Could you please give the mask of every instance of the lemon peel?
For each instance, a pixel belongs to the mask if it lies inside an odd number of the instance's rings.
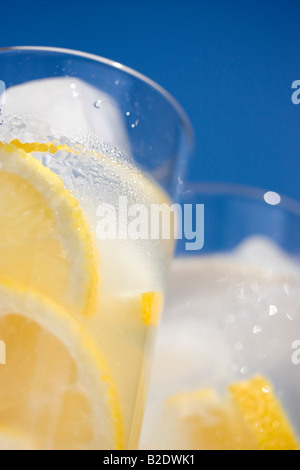
[[[60,302],[70,311],[86,315],[94,314],[97,303],[99,282],[97,266],[99,261],[91,231],[77,200],[58,177],[30,154],[12,144],[0,144],[0,176],[1,184],[0,219],[1,251],[0,262],[0,274],[25,284]]]
[[[24,434],[41,448],[76,449],[122,449],[124,445],[123,425],[116,391],[106,362],[94,341],[84,328],[73,317],[52,301],[36,292],[28,292],[24,287],[5,279],[0,279],[0,333],[7,346],[7,364],[0,368],[0,415],[1,427],[15,429]]]

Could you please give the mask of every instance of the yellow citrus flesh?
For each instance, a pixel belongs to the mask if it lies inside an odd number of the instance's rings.
[[[255,442],[250,433],[241,421],[240,417],[231,403],[224,404],[218,394],[213,390],[209,389],[201,390],[183,393],[175,396],[168,400],[168,407],[169,411],[175,419],[173,426],[177,431],[178,446],[183,445],[182,449],[221,450],[236,450],[241,449],[246,450],[255,448]]]
[[[252,380],[234,384],[229,387],[231,396],[248,428],[251,432],[257,444],[258,449],[263,450],[295,450],[299,448],[294,432],[280,403],[273,393],[273,388],[266,378],[259,376],[255,376]]]
[[[149,292],[147,293],[143,293],[141,297],[142,307],[142,320],[145,325],[149,325],[158,326],[162,309],[163,301],[163,295],[159,292]]]
[[[16,162],[12,172],[23,178],[35,190],[29,205],[37,207],[40,195],[44,226],[39,220],[39,229],[34,228],[32,232],[42,238],[39,246],[35,241],[33,261],[26,261],[30,254],[26,251],[30,237],[28,236],[19,248],[18,262],[21,268],[11,273],[2,272],[0,263],[0,275],[15,279],[30,289],[37,290],[61,305],[70,312],[90,313],[96,310],[99,314],[90,317],[84,324],[97,343],[102,345],[101,350],[107,361],[111,375],[118,391],[118,397],[126,434],[130,433],[132,417],[137,401],[137,390],[144,387],[139,383],[145,368],[144,354],[148,336],[154,331],[159,322],[163,299],[161,292],[136,292],[121,296],[113,295],[112,299],[105,294],[97,301],[97,281],[94,252],[90,236],[77,202],[65,188],[58,177],[40,164],[41,155],[37,155],[37,161],[34,154],[54,154],[59,150],[66,152],[74,152],[70,147],[51,143],[22,143],[15,139],[10,145],[2,146],[6,153],[14,153]],[[29,171],[24,171],[20,166],[25,158]],[[47,243],[51,241],[55,245],[48,260],[50,249]],[[141,187],[146,183],[147,179],[137,178]],[[39,263],[37,246],[41,252],[42,262]],[[73,414],[72,400],[68,396],[68,403]],[[55,197],[58,201],[61,212],[56,209]],[[84,297],[87,301],[87,305],[83,307],[81,301]],[[32,217],[35,212],[31,210],[30,221],[34,225]],[[76,215],[73,210],[72,203],[76,204]],[[52,231],[49,237],[46,231],[50,227]],[[80,242],[73,241],[76,234]],[[5,209],[5,213],[11,212],[10,207]],[[26,213],[22,206],[19,213]],[[49,269],[45,271],[45,264],[49,264]],[[53,262],[57,263],[52,270],[51,266]],[[26,275],[22,275],[29,265]],[[47,275],[51,278],[43,282]],[[12,264],[15,270],[16,259]],[[45,425],[45,430],[49,428],[50,424]],[[1,162],[1,143],[0,145],[0,164]],[[99,309],[94,309],[97,302]],[[160,193],[155,197],[162,198]],[[27,199],[23,195],[22,202]],[[16,273],[22,273],[19,278]],[[28,191],[24,191],[27,198]],[[76,230],[69,230],[70,226]],[[77,250],[79,255],[74,256]],[[75,275],[79,272],[81,277]],[[37,179],[37,169],[39,174]]]
[[[264,377],[254,377],[253,379],[240,383],[229,385],[229,396],[223,398],[214,390],[210,389],[187,392],[170,397],[167,401],[168,418],[174,431],[174,441],[184,449],[221,450],[294,450],[299,449],[299,444],[288,420],[280,404],[274,395],[271,386]]]
[[[74,318],[54,303],[38,294],[28,293],[25,289],[18,287],[9,282],[3,280],[0,284],[0,336],[6,346],[6,364],[0,365],[0,426],[4,429],[9,429],[20,435],[25,435],[28,441],[43,449],[121,449],[123,445],[123,427],[114,386],[106,363],[94,342],[89,335]]]
[[[17,139],[14,139],[9,143],[14,145],[18,148],[23,150],[28,153],[37,152],[48,152],[52,154],[54,154],[58,151],[60,150],[70,152],[74,152],[70,147],[66,145],[62,145],[58,143],[50,142],[41,143],[39,142],[32,142],[24,143]]]
[[[0,277],[13,280],[31,289],[32,288],[59,303],[69,311],[75,314],[89,314],[94,312],[97,300],[98,283],[97,274],[97,258],[91,234],[78,202],[64,186],[62,182],[53,172],[46,168],[31,155],[12,144],[0,144]]]

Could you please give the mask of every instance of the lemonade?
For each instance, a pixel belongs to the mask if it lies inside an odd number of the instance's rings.
[[[145,405],[154,340],[162,311],[167,274],[174,247],[174,218],[169,211],[170,201],[176,199],[182,185],[184,168],[193,146],[193,131],[186,113],[171,95],[147,77],[114,61],[78,51],[36,47],[13,47],[0,50],[0,449],[137,449]],[[162,220],[169,222],[169,235],[164,237],[161,230]],[[151,209],[153,205],[159,208],[156,220],[152,220]]]
[[[117,202],[118,194],[128,195],[128,204],[139,203],[146,207],[153,203],[161,204],[169,201],[165,193],[149,180],[130,162],[120,156],[56,142],[23,143],[15,138],[10,144],[0,143],[0,178],[1,182],[0,225],[1,252],[0,273],[1,306],[0,311],[0,336],[7,349],[6,364],[0,367],[0,426],[4,435],[13,436],[0,442],[0,447],[6,448],[6,440],[11,444],[15,436],[16,447],[24,438],[24,447],[47,449],[111,449],[136,448],[144,410],[152,347],[163,303],[164,271],[173,252],[173,240],[152,240],[107,239],[97,236],[97,209],[101,201]]]
[[[87,152],[50,145],[48,152],[39,144],[31,146],[29,154],[27,145],[15,140],[12,144],[1,144],[0,152],[1,208],[1,251],[0,274],[2,292],[0,322],[0,336],[7,346],[7,362],[0,369],[0,423],[3,428],[24,436],[35,448],[82,448],[87,449],[136,447],[145,403],[147,371],[150,365],[151,349],[163,302],[163,281],[161,264],[167,263],[172,251],[172,241],[148,244],[122,240],[101,240],[96,235],[95,217],[97,206],[107,188],[104,183],[109,180],[113,198],[118,190],[130,195],[130,200],[145,204],[166,202],[168,197],[130,164],[93,152],[93,159]]]
[[[170,202],[178,199],[188,158],[193,150],[193,130],[185,111],[169,93],[147,77],[115,61],[82,52],[56,48],[23,46],[0,49],[0,449],[137,449],[145,405],[153,347],[164,301],[165,283],[174,248],[174,217],[169,210]],[[153,205],[159,210],[154,221],[151,212]],[[169,230],[167,238],[162,228],[165,220]]]

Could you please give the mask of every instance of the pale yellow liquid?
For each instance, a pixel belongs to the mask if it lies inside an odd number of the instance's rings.
[[[166,194],[154,183],[148,179],[138,170],[126,161],[101,155],[99,159],[100,184],[98,179],[91,178],[87,184],[79,184],[76,179],[69,179],[69,174],[61,176],[66,185],[80,201],[91,226],[99,256],[99,303],[97,313],[82,320],[82,324],[95,340],[108,366],[117,394],[124,429],[125,449],[137,449],[147,394],[152,354],[157,325],[147,325],[143,322],[140,299],[143,292],[164,292],[165,274],[173,252],[173,240],[103,240],[96,236],[97,225],[96,210],[99,202],[118,204],[118,195],[128,196],[129,204],[141,203],[150,208],[151,203],[162,204],[170,202]],[[58,162],[67,156],[62,153],[53,157]],[[83,154],[82,173],[88,160]],[[46,156],[41,154],[36,157],[42,161]],[[98,162],[94,162],[94,169],[98,166]],[[69,153],[67,158],[72,159]]]
[[[76,360],[84,364],[89,376],[83,387],[89,388],[91,375],[96,374],[102,382],[109,382],[112,386],[109,392],[104,386],[103,401],[99,400],[94,408],[88,406],[80,408],[80,402],[61,399],[61,392],[72,390],[75,373],[73,369],[74,363],[62,360],[59,341],[52,338],[47,342],[43,330],[39,329],[36,337],[26,330],[29,322],[5,323],[0,338],[14,338],[15,344],[9,347],[12,352],[16,351],[17,359],[1,369],[0,386],[4,399],[0,400],[0,449],[1,445],[1,434],[18,433],[33,447],[52,449],[68,445],[72,448],[102,448],[103,443],[98,441],[98,434],[89,435],[94,432],[85,417],[85,410],[97,417],[96,426],[101,426],[102,432],[114,448],[123,445],[125,449],[137,449],[145,404],[154,340],[159,321],[159,312],[155,312],[155,322],[147,322],[143,315],[143,295],[156,294],[163,298],[166,271],[173,252],[172,232],[168,240],[137,239],[123,238],[117,235],[114,239],[105,239],[97,230],[99,219],[97,211],[99,205],[109,203],[119,210],[119,196],[127,197],[128,206],[141,203],[150,213],[151,204],[169,204],[169,199],[162,189],[135,167],[133,163],[118,152],[104,153],[86,150],[79,146],[72,149],[58,150],[55,154],[32,151],[32,155],[57,175],[81,205],[94,245],[97,264],[98,292],[95,308],[87,316],[82,312],[70,312],[76,329],[70,332],[78,335],[78,330],[96,345],[106,368],[95,368],[91,374],[84,351]],[[18,382],[18,364],[25,349],[26,355],[21,378]],[[29,273],[38,270],[34,255],[28,267]],[[47,386],[58,372],[59,377],[50,394]],[[65,293],[63,289],[56,303],[64,305]],[[112,429],[115,424],[123,439],[112,435]],[[19,399],[19,381],[25,392],[23,401]],[[65,423],[71,423],[65,434],[59,432]],[[102,411],[101,406],[107,406],[108,412],[101,421]],[[39,420],[45,409],[47,410],[47,420]],[[113,388],[113,401],[109,394]],[[108,423],[107,418],[118,423]],[[10,382],[6,389],[7,377]],[[41,269],[49,269],[49,264]],[[79,274],[78,283],[82,280]]]

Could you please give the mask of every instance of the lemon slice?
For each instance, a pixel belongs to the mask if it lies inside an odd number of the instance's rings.
[[[0,144],[0,278],[4,277],[36,290],[59,303],[65,308],[75,314],[89,314],[94,311],[97,300],[98,281],[97,276],[97,258],[91,234],[78,202],[64,186],[61,180],[50,170],[46,168],[30,154],[12,144]]]
[[[300,448],[294,432],[283,409],[274,394],[271,384],[264,377],[258,376],[248,381],[229,385],[229,394],[225,397],[218,394],[216,390],[207,389],[185,392],[169,397],[166,402],[166,414],[165,419],[169,424],[170,433],[169,442],[170,448],[194,450],[198,449],[203,450],[295,450]]]
[[[93,340],[74,318],[48,299],[44,298],[39,294],[34,294],[3,280],[0,284],[0,338],[6,345],[6,364],[0,366],[0,423],[2,427],[16,430],[43,449],[119,449],[123,447],[123,429],[116,392],[106,364]]]

